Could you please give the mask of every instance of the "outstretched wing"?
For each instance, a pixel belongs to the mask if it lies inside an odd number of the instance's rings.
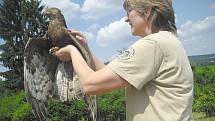
[[[26,45],[24,53],[24,81],[26,96],[28,102],[31,106],[34,114],[41,120],[44,120],[45,118],[46,106],[46,102],[49,97],[53,96],[54,90],[53,85],[54,87],[55,73],[56,69],[59,63],[57,58],[53,56],[49,53],[49,49],[51,48],[50,42],[48,39],[44,38],[38,38],[34,39],[30,39]]]
[[[44,38],[36,38],[34,39],[30,39],[26,45],[25,49],[24,58],[24,81],[26,96],[28,102],[31,106],[34,114],[41,120],[45,120],[45,115],[47,111],[46,106],[47,108],[47,102],[48,98],[52,97],[58,99],[62,101],[71,100],[77,98],[84,98],[88,104],[93,120],[97,120],[97,100],[95,96],[84,95],[81,89],[80,83],[77,76],[73,70],[71,62],[61,62],[55,57],[48,52],[51,47],[51,43],[48,39]],[[68,32],[69,37],[72,42],[70,43],[77,47],[82,54],[89,66],[95,71],[95,66],[93,62],[92,56],[89,50],[90,49],[86,49]]]

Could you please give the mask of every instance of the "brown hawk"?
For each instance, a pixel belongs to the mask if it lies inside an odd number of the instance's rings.
[[[95,71],[95,66],[90,51],[82,46],[76,38],[72,36],[67,28],[66,23],[64,17],[59,9],[55,8],[48,8],[43,14],[51,18],[50,20],[47,32],[43,37],[39,38],[31,38],[26,45],[24,53],[24,81],[26,96],[28,102],[31,106],[34,114],[41,120],[45,120],[45,115],[47,111],[47,101],[50,99],[55,99],[63,101],[69,101],[75,99],[84,99],[88,105],[91,112],[92,119],[95,121],[97,120],[97,103],[96,96],[90,96],[83,93],[80,83],[71,63],[73,62],[63,62],[51,54],[57,48],[61,48],[67,45],[71,44],[78,48],[78,49],[89,66]]]

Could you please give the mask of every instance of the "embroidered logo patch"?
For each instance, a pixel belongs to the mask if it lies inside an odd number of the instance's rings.
[[[128,49],[122,52],[123,53],[119,55],[118,58],[118,59],[123,60],[127,60],[131,58],[131,56],[132,58],[135,53],[135,49],[132,47]]]

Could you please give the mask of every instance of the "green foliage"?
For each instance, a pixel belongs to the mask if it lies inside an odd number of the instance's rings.
[[[203,113],[199,113],[195,112],[194,111],[193,116],[194,121],[215,121],[215,117],[205,117],[205,114]]]
[[[90,113],[87,109],[87,106],[83,99],[79,100],[77,100],[65,102],[62,102],[54,100],[50,100],[48,104],[48,112],[46,121],[84,121],[88,120],[90,121]]]
[[[0,58],[0,62],[2,62],[4,67],[8,69],[6,72],[0,72],[0,75],[4,77],[6,80],[10,80],[10,82],[8,86],[10,88],[19,87],[23,88],[23,56],[24,48],[30,36],[31,37],[37,37],[43,35],[47,27],[47,23],[41,13],[42,9],[43,11],[44,6],[40,6],[40,1],[36,0],[3,0],[3,2],[1,2],[0,9],[0,38],[4,39],[4,44],[0,45],[0,51],[1,49]],[[16,81],[19,80],[18,82]]]
[[[24,94],[22,91],[21,93],[19,93],[16,95],[8,95],[4,97],[0,100],[1,104],[0,102],[0,115],[6,115],[4,114],[8,115],[11,115],[13,111],[19,107],[21,104],[19,103],[23,100]]]
[[[12,121],[32,121],[37,119],[35,117],[32,113],[32,111],[29,105],[30,104],[25,103],[22,105],[18,108],[17,107],[17,111],[16,109],[12,114]]]
[[[25,96],[24,91],[19,92],[13,93],[12,93],[5,95],[0,98],[0,120],[13,121],[28,121],[33,119],[34,117],[32,113],[31,114],[31,109],[27,103],[25,101]]]
[[[215,116],[215,65],[210,66],[198,67],[194,70],[195,81],[194,88],[194,101],[193,110],[197,112],[203,112],[207,115],[205,116],[208,117]]]
[[[46,121],[65,121],[69,120],[80,121],[90,121],[93,119],[90,119],[90,113],[87,109],[87,106],[84,100],[76,100],[68,102],[60,102],[55,100],[51,100],[50,102],[49,100],[48,108],[49,112],[48,112]],[[103,121],[112,121],[119,120],[124,121],[125,119],[125,101],[124,90],[118,90],[120,91],[115,91],[113,92],[99,97],[99,110],[101,117]]]
[[[115,91],[111,93],[104,95],[103,94],[100,98],[99,96],[99,105],[100,113],[102,120],[107,121],[119,120],[124,121],[125,119],[125,97],[124,90],[117,90],[119,91]]]
[[[214,77],[215,73],[215,66],[206,66],[204,67],[195,67],[194,70],[195,79],[194,90],[194,101],[193,110],[196,112],[203,112],[205,115],[201,115],[201,119],[193,117],[198,121],[200,120],[205,121],[209,121],[214,118],[203,118],[203,116],[209,117],[214,116],[215,104],[215,85],[214,81],[215,81]],[[4,120],[9,121],[11,120],[16,121],[20,120],[21,121],[27,121],[31,120],[32,121],[36,120],[31,111],[29,106],[26,102],[24,96],[24,92],[16,92],[12,94],[10,90],[0,96],[0,120]],[[64,103],[57,101],[53,100],[49,102],[48,108],[49,112],[47,115],[47,121],[65,121],[69,120],[82,121],[91,121],[89,117],[90,115],[86,105],[83,100],[78,100],[70,102],[64,102]],[[105,95],[99,96],[99,107],[101,116],[103,121],[121,120],[121,121],[125,120],[125,101],[124,90],[119,90]],[[0,83],[0,86],[4,88],[4,84]]]
[[[48,111],[46,121],[91,121],[90,115],[90,111],[87,109],[88,107],[84,100],[82,98],[81,100],[77,100],[65,102],[62,102],[54,100],[50,100],[48,103]],[[22,92],[11,93],[7,93],[7,96],[6,94],[0,98],[0,120],[15,121],[36,121],[36,119],[32,112],[32,111],[29,105],[26,101],[25,98],[24,91],[20,91]],[[117,120],[124,121],[125,119],[125,101],[124,90],[119,90],[99,97],[99,107],[101,116],[103,121],[108,121]]]
[[[9,80],[5,81],[1,82],[1,83],[3,87],[2,92],[9,91],[18,91],[19,89],[19,87],[20,81],[16,80]],[[0,90],[1,90],[1,89],[0,88]],[[3,89],[4,89],[4,90],[3,91]]]
[[[210,92],[207,94],[201,94],[201,96],[197,97],[199,98],[195,100],[195,106],[194,104],[193,109],[199,112],[205,112],[207,117],[209,117],[214,116],[215,106],[215,102],[214,95]]]
[[[62,102],[54,100],[50,100],[48,104],[48,108],[49,112],[48,112],[46,121],[65,121],[69,120],[80,121],[89,121],[93,120],[90,118],[90,112],[88,111],[86,103],[85,104],[84,100],[77,100],[66,102]],[[101,117],[103,121],[110,121],[117,120],[124,121],[125,119],[125,101],[124,90],[118,90],[120,91],[115,91],[113,92],[99,97],[99,110]]]
[[[0,93],[1,91],[0,96],[0,100],[1,98],[2,97],[4,93],[3,93],[5,90],[6,89],[3,81],[0,81]]]

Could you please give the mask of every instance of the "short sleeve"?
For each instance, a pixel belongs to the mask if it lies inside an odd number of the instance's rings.
[[[155,78],[157,72],[160,66],[162,59],[162,53],[159,47],[155,41],[154,41],[142,39],[140,40],[139,40],[127,50],[125,51],[120,55],[108,64],[108,67],[117,74],[121,77],[127,81],[136,88],[139,89],[140,89],[149,81],[154,79],[152,78]]]

